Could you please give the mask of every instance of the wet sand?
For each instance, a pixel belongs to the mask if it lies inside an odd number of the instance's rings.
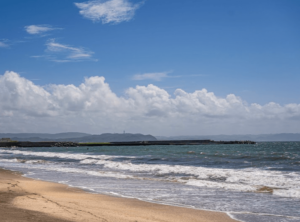
[[[36,180],[24,177],[19,173],[11,171],[0,169],[0,221],[14,221],[47,222],[80,221],[97,222],[165,222],[235,222],[227,214],[223,213],[199,210],[164,205],[145,202],[136,199],[124,198],[89,193],[77,188],[72,188],[61,184]]]

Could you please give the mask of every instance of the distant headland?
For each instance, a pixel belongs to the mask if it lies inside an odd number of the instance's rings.
[[[70,132],[65,133],[50,134],[38,133],[20,133],[16,134],[12,133],[0,133],[0,138],[9,138],[14,141],[19,141],[19,142],[23,141],[36,142],[65,142],[65,141],[77,143],[82,143],[103,142],[119,142],[142,141],[155,141],[157,140],[154,136],[150,135],[137,134],[125,133],[120,134],[116,133],[112,134],[113,133],[106,133],[98,135],[93,135],[84,133]]]

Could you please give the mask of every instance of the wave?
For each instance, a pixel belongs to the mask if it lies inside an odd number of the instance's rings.
[[[217,188],[239,191],[246,191],[244,192],[255,191],[260,192],[262,187],[271,187],[274,195],[289,197],[300,197],[300,173],[288,173],[280,171],[270,171],[257,168],[236,169],[209,168],[197,166],[168,165],[160,164],[136,164],[121,162],[116,162],[108,160],[85,159],[79,162],[82,164],[98,164],[102,165],[106,168],[109,169],[134,172],[142,172],[162,177],[167,178],[171,181],[181,182],[190,185],[202,187]],[[177,176],[179,175],[188,175],[186,176]]]
[[[49,171],[54,171],[66,173],[73,173],[86,174],[96,176],[105,177],[109,177],[123,179],[127,179],[134,178],[133,176],[124,174],[122,173],[115,172],[99,171],[88,170],[76,168],[63,167],[59,165],[43,165],[30,164],[26,165],[27,170],[28,169],[35,169]],[[6,161],[0,160],[0,162],[12,162],[20,164],[22,164],[23,165],[19,165],[16,167],[26,167],[20,161],[16,160],[17,161]],[[31,162],[29,161],[29,163],[33,163]]]
[[[12,163],[17,162],[19,161],[15,158],[16,159],[0,159],[0,162],[9,162]]]
[[[268,170],[264,168],[228,169],[196,166],[169,165],[165,164],[135,164],[130,162],[130,159],[137,157],[82,154],[46,152],[38,152],[14,150],[1,150],[0,153],[8,153],[35,156],[52,157],[79,160],[79,164],[102,165],[106,171],[92,171],[74,168],[53,168],[50,170],[55,170],[64,172],[85,173],[92,175],[114,177],[118,178],[147,179],[147,175],[156,180],[159,180],[182,183],[193,186],[239,191],[248,192],[267,192],[276,195],[286,197],[295,197],[300,198],[300,173],[296,172],[288,172],[272,170]],[[130,158],[125,161],[119,162],[112,160],[123,157]],[[146,173],[142,178],[136,173]],[[35,163],[31,160],[27,160],[26,163]],[[15,162],[19,160],[6,160],[7,161]],[[130,175],[126,175],[127,171]],[[265,189],[266,186],[270,189]],[[115,172],[110,172],[112,170]]]
[[[34,152],[30,151],[10,150],[0,150],[0,153],[5,154],[19,154],[27,156],[39,156],[53,158],[69,159],[78,160],[82,160],[90,158],[95,159],[108,159],[125,157],[126,158],[137,158],[133,156],[116,156],[102,155],[98,155],[78,154],[67,153],[43,152]]]
[[[30,160],[15,158],[13,159],[0,159],[0,162],[4,162],[17,163],[21,163],[36,164],[41,164],[50,163],[50,161],[42,160]]]

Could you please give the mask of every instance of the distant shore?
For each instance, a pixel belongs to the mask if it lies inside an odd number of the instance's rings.
[[[224,144],[257,144],[253,141],[224,141],[202,140],[160,140],[162,141],[156,140],[158,141],[142,141],[120,142],[86,142],[82,143],[72,142],[54,142],[56,141],[50,142],[38,142],[22,141],[0,142],[0,147],[65,147],[88,146],[138,146],[161,145],[201,145]]]
[[[235,222],[227,214],[223,213],[199,210],[151,203],[145,202],[135,199],[115,197],[105,195],[88,193],[82,190],[76,188],[72,188],[61,184],[36,180],[24,177],[19,173],[7,170],[0,169],[0,209],[1,221],[26,221],[35,222],[39,221],[48,222],[83,221],[92,221],[115,222],[119,221],[130,222],[153,222],[158,221],[183,222]]]

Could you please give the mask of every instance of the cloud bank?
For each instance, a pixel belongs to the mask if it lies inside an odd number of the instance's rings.
[[[118,23],[131,20],[132,19],[134,15],[136,10],[139,8],[140,4],[134,4],[127,0],[109,0],[105,1],[101,0],[98,0],[94,1],[89,1],[81,3],[75,3],[75,4],[80,10],[80,14],[86,18],[91,20],[95,22],[98,21],[102,21],[103,24],[110,23]]]
[[[29,25],[24,27],[26,32],[32,35],[44,34],[45,33],[53,30],[62,29],[60,28],[54,28],[49,25]]]
[[[273,133],[288,132],[299,132],[300,118],[300,104],[292,104],[282,105],[272,102],[264,105],[254,104],[248,104],[236,95],[231,94],[223,98],[216,96],[213,92],[209,92],[205,89],[198,90],[192,93],[188,93],[181,89],[177,89],[172,96],[165,90],[153,85],[131,87],[127,89],[124,96],[118,96],[111,90],[104,77],[95,76],[85,79],[83,83],[78,86],[72,85],[49,85],[45,87],[40,86],[12,71],[8,71],[0,76],[0,121],[1,127],[0,132],[52,132],[77,131],[93,133],[114,132],[131,132],[150,133],[154,135],[194,135],[217,134]]]

